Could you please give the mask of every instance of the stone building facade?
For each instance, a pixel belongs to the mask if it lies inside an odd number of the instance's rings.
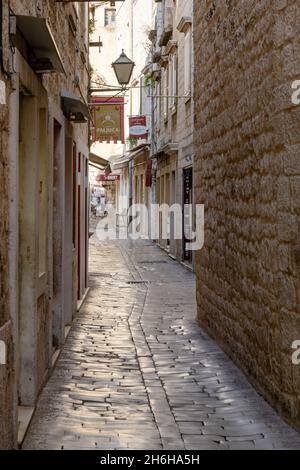
[[[194,149],[193,142],[194,105],[193,96],[193,0],[163,0],[156,3],[156,12],[154,25],[150,35],[153,44],[149,67],[149,74],[153,81],[153,128],[152,157],[155,161],[156,173],[156,194],[157,203],[161,205],[166,204],[170,206],[177,204],[181,207],[182,214],[179,214],[179,222],[184,221],[180,240],[175,234],[175,218],[170,214],[160,214],[158,244],[174,257],[183,262],[193,269],[194,263],[194,254],[187,249],[188,237],[184,236],[187,232],[186,220],[183,216],[183,209],[185,204],[193,204],[194,195],[193,174]],[[168,237],[164,236],[164,224],[168,225],[166,232]],[[188,224],[192,225],[191,219]]]
[[[0,279],[1,289],[0,338],[6,346],[6,360],[0,366],[0,448],[16,447],[23,434],[34,409],[38,395],[46,380],[59,353],[75,311],[87,288],[88,192],[88,86],[89,81],[88,58],[88,4],[25,0],[2,1],[2,37],[1,108],[1,167],[0,171],[1,187],[0,199],[1,215],[1,270]]]
[[[91,37],[92,41],[96,43],[100,35],[103,46],[99,54],[99,49],[92,47],[90,56],[93,73],[91,83],[94,97],[105,98],[107,106],[111,104],[115,95],[119,91],[118,99],[124,95],[124,142],[106,142],[93,142],[92,149],[97,155],[109,159],[112,174],[121,176],[117,181],[104,183],[109,187],[114,188],[115,196],[117,224],[128,224],[128,210],[131,205],[142,200],[148,205],[152,197],[152,189],[146,185],[147,175],[148,144],[150,139],[150,131],[147,138],[139,139],[129,139],[129,116],[145,116],[149,132],[151,125],[151,100],[148,94],[149,90],[145,83],[144,69],[149,45],[148,33],[150,28],[152,16],[152,0],[125,0],[119,9],[117,3],[113,6],[108,2],[92,2],[90,6],[91,16],[94,28]],[[135,64],[128,89],[125,93],[121,93],[120,87],[111,64],[119,57],[122,49]]]
[[[294,0],[266,0],[260,1],[222,0],[218,2],[203,0],[195,3],[194,13],[195,69],[195,189],[196,203],[205,203],[205,245],[196,257],[198,314],[200,322],[245,372],[266,399],[296,426],[300,427],[300,367],[292,364],[292,343],[300,338],[300,181],[299,134],[300,108],[292,103],[292,84],[300,75],[299,3]]]
[[[7,103],[10,87],[9,76],[6,71],[7,63],[4,63],[4,59],[1,54],[0,60],[1,64],[0,79],[0,189],[1,187],[0,196],[0,418],[0,446],[7,447],[14,441],[15,415],[6,411],[15,407],[14,384],[15,379],[14,366],[14,358],[12,337],[13,333],[13,328],[9,305],[9,285],[8,281],[9,259],[9,212],[8,207],[9,193],[8,176],[9,178],[8,165],[8,145],[9,125],[7,107]],[[2,39],[7,33],[7,12],[6,17],[2,17],[1,34]],[[2,14],[3,16],[5,11],[3,6]]]

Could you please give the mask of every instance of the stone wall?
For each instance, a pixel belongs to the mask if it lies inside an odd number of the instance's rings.
[[[80,94],[76,88],[73,77],[78,76],[80,89],[85,99],[87,99],[86,92],[88,85],[88,45],[86,39],[86,30],[84,22],[87,6],[86,4],[78,4],[78,9],[75,8],[74,3],[56,3],[51,0],[36,1],[30,0],[11,0],[10,7],[14,14],[21,15],[29,15],[47,18],[50,27],[62,59],[67,74],[45,74],[42,79],[44,85],[52,100],[60,107],[60,92],[64,89],[69,90],[73,88],[75,93]],[[81,126],[84,133],[86,133],[86,126]]]
[[[7,86],[6,81],[3,76],[3,74],[0,74],[1,86],[5,88],[5,95],[3,98],[2,104],[0,104],[0,186],[1,190],[0,195],[0,272],[0,327],[8,320],[9,316],[7,305],[7,292],[8,286],[7,282],[8,260],[8,220],[7,189],[8,169],[7,154],[8,132],[8,116],[6,102],[6,90]]]
[[[5,356],[6,364],[0,364],[0,449],[10,449],[15,446],[16,434],[16,411],[14,405],[14,385],[15,381],[14,358],[12,336],[12,325],[11,321],[7,321],[2,325],[0,325],[0,340],[5,346],[6,352]]]
[[[14,423],[14,414],[8,411],[13,409],[13,402],[14,396],[13,391],[14,377],[13,357],[12,334],[12,325],[10,321],[10,317],[8,297],[8,193],[8,189],[7,185],[8,177],[7,144],[8,135],[7,106],[4,104],[0,104],[0,200],[0,340],[6,351],[6,358],[0,358],[0,447],[7,447],[13,445]],[[3,75],[1,75],[0,80],[5,84],[5,88],[8,88]],[[6,359],[6,364],[2,363]]]
[[[19,195],[14,194],[9,197],[9,186],[15,175],[14,165],[8,156],[9,150],[13,153],[9,145],[10,132],[9,125],[9,103],[12,91],[17,85],[16,74],[9,67],[12,51],[8,31],[9,7],[12,14],[46,17],[60,52],[64,65],[66,73],[62,74],[55,73],[36,76],[41,89],[46,89],[49,107],[54,103],[60,108],[60,94],[62,90],[68,90],[87,100],[88,78],[88,43],[86,23],[88,7],[87,3],[69,4],[57,3],[52,0],[3,0],[2,44],[3,48],[3,62],[7,75],[0,68],[0,81],[5,82],[6,94],[6,104],[2,103],[2,94],[0,104],[0,341],[5,342],[7,352],[6,357],[6,364],[0,364],[0,449],[9,449],[17,446],[17,374],[16,369],[20,362],[20,357],[14,356],[14,349],[13,337],[18,342],[18,326],[19,314],[16,301],[16,308],[10,308],[10,299],[13,295],[18,300],[19,283],[15,284],[8,293],[9,278],[15,259],[8,260],[9,229],[12,219],[14,200]],[[41,295],[38,299],[36,347],[37,353],[36,369],[38,388],[42,386],[49,371],[50,357],[52,350],[49,340],[51,328],[51,310],[48,304],[47,297]],[[88,133],[87,124],[72,126],[74,141],[79,141],[84,147],[88,140]],[[18,110],[14,108],[15,102],[10,103],[11,116],[18,115]],[[49,136],[47,148],[51,149],[52,138]],[[10,244],[11,256],[14,248]],[[16,240],[19,235],[15,230]],[[16,259],[21,260],[16,252]],[[49,175],[54,172],[50,168]],[[51,210],[49,205],[49,215]]]
[[[300,38],[299,34],[300,14],[299,3],[294,0],[222,0],[218,1],[203,0],[195,2],[195,94],[196,202],[206,204],[206,217],[205,246],[197,256],[197,292],[199,321],[249,376],[255,385],[274,406],[295,425],[300,427],[300,367],[292,364],[292,342],[300,338],[300,107],[292,104],[292,82],[300,77]]]
[[[14,445],[15,422],[14,403],[14,385],[15,377],[12,332],[12,323],[10,319],[8,288],[8,231],[9,223],[8,200],[8,159],[7,155],[8,141],[8,111],[7,102],[9,94],[9,82],[3,68],[7,66],[4,59],[0,74],[1,95],[0,100],[0,343],[1,353],[5,352],[4,357],[0,356],[0,448],[8,448]],[[4,23],[3,28],[3,37],[7,31],[7,28]]]

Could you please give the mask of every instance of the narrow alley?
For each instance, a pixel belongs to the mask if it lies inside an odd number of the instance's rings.
[[[40,453],[21,450],[52,450],[59,463],[73,455],[72,465],[105,464],[107,456],[122,456],[107,464],[124,464],[131,451],[165,457],[143,464],[199,464],[205,450],[300,450],[300,1],[190,0],[0,0],[0,457],[14,454],[22,462]],[[64,452],[60,450],[97,450],[101,452]],[[175,455],[187,456],[187,461],[173,461]],[[275,453],[274,468],[282,464]]]
[[[23,449],[254,449],[294,449],[300,446],[300,435],[290,428],[254,390],[243,375],[220,349],[199,327],[196,318],[195,285],[194,275],[150,241],[99,241],[94,234],[90,246],[90,292],[84,305],[76,317],[53,374],[40,397],[34,417],[23,445]]]

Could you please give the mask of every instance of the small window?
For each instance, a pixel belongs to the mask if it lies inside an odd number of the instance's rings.
[[[190,29],[186,32],[185,36],[184,49],[185,60],[184,65],[184,92],[187,96],[191,94],[191,90],[192,82],[191,84],[192,76],[192,69],[191,71],[192,63],[191,51],[192,49],[191,34],[191,30]]]
[[[178,87],[178,63],[177,54],[175,53],[170,56],[169,69],[169,89],[170,95],[169,104],[170,108],[174,107],[177,103]]]
[[[168,66],[164,69],[163,76],[163,115],[165,120],[167,120],[168,116],[169,100],[169,68]]]
[[[116,23],[116,9],[105,9],[105,13],[104,22],[105,27],[115,27]]]

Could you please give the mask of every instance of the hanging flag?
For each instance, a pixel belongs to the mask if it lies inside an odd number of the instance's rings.
[[[147,160],[146,181],[146,187],[151,187],[152,185],[152,160],[150,159],[151,160]]]
[[[119,141],[123,143],[125,142],[124,135],[124,97],[104,97],[94,96],[92,99],[92,111],[94,120],[93,135],[93,142],[106,142],[108,143],[112,141],[116,143]]]
[[[146,116],[133,116],[129,117],[129,138],[132,139],[147,139],[148,134],[147,127]]]

